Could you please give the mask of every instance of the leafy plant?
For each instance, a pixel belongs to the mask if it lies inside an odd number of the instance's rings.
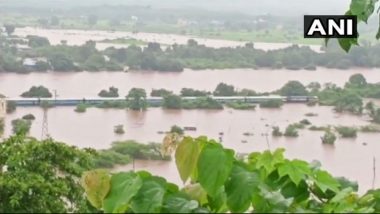
[[[185,186],[181,189],[177,186],[168,182],[164,179],[143,171],[139,172],[124,172],[113,174],[95,171],[91,175],[91,180],[97,181],[93,187],[85,186],[87,196],[95,207],[104,212],[157,212],[166,213],[215,212],[219,213],[232,212],[253,212],[257,213],[270,212],[371,212],[380,211],[380,190],[372,190],[361,196],[357,192],[357,184],[342,178],[335,178],[327,172],[321,169],[319,163],[309,163],[299,160],[289,160],[284,157],[284,150],[266,151],[262,153],[257,152],[249,154],[244,158],[237,158],[233,150],[223,148],[221,144],[203,137],[195,138],[185,137],[177,146],[175,153],[177,167],[181,178]]]

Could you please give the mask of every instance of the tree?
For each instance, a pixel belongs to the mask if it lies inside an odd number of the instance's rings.
[[[163,102],[163,106],[164,108],[173,109],[178,109],[182,108],[182,98],[180,96],[171,94],[172,95],[165,96]]]
[[[128,98],[127,99],[129,103],[129,107],[133,110],[145,110],[147,107],[146,95],[146,91],[144,89],[138,88],[132,88],[129,92],[126,98]]]
[[[108,91],[106,90],[101,90],[98,95],[98,96],[103,97],[119,97],[118,88],[116,88],[112,86],[113,87],[110,87]]]
[[[50,44],[49,40],[47,38],[38,36],[34,36],[28,35],[27,37],[28,41],[28,45],[33,48],[43,47],[45,46],[49,46]]]
[[[13,120],[12,123],[13,128],[12,130],[14,134],[19,135],[27,135],[29,133],[31,126],[31,121],[29,120],[19,119],[15,119],[17,120]]]
[[[362,113],[363,109],[363,101],[361,97],[356,93],[354,92],[344,92],[340,94],[340,95],[336,100],[334,104],[335,106],[335,110],[339,112],[342,112],[346,111],[354,113]]]
[[[279,91],[282,96],[304,96],[308,95],[308,92],[303,84],[298,81],[290,81],[284,85]]]
[[[49,89],[44,87],[44,86],[34,86],[30,88],[29,91],[22,93],[21,96],[24,97],[28,98],[35,97],[45,98],[49,98],[53,96]]]
[[[213,93],[215,97],[216,96],[233,96],[237,95],[237,91],[236,93],[234,86],[225,84],[226,83],[219,83]]]
[[[16,28],[14,25],[6,24],[4,26],[6,33],[7,31],[8,36],[9,36],[14,33],[14,32]]]
[[[155,97],[163,97],[173,94],[173,92],[171,91],[169,91],[165,89],[152,89],[150,96]]]
[[[43,141],[39,141],[33,138],[29,138],[22,136],[14,136],[0,143],[0,165],[2,168],[0,175],[0,212],[19,213],[46,213],[91,212],[86,201],[83,197],[83,191],[79,183],[79,178],[84,171],[91,169],[91,153],[62,143],[56,142],[51,139]]]
[[[350,76],[348,84],[348,86],[358,87],[362,87],[367,85],[367,82],[365,78],[362,74],[355,74],[351,76]]]

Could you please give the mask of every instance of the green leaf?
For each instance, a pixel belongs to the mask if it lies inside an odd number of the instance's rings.
[[[258,186],[260,182],[258,173],[248,171],[242,167],[235,165],[232,170],[231,176],[230,180],[226,183],[227,203],[228,206],[232,212],[239,212],[239,213],[247,211],[247,210],[251,205],[252,198],[255,191],[258,191]]]
[[[139,191],[132,200],[131,203],[131,207],[133,211],[133,212],[142,213],[156,213],[161,211],[161,209],[163,202],[164,197],[166,190],[164,186],[165,185],[165,181],[163,179],[155,177],[151,177],[153,178],[148,178],[144,181],[142,186]]]
[[[190,137],[186,137],[178,146],[176,150],[175,156],[177,168],[179,172],[181,178],[184,183],[186,183],[187,179],[192,175],[196,168],[198,159],[200,152],[200,147],[199,143],[195,141],[191,138]]]
[[[132,197],[136,195],[143,183],[140,177],[135,174],[131,172],[126,173],[119,173],[112,176],[111,181],[111,190],[107,197],[104,201],[104,211],[108,213],[112,212],[113,213],[118,213],[126,211]]]
[[[224,186],[222,186],[217,190],[216,195],[212,197],[210,196],[207,197],[208,203],[208,205],[214,213],[224,213],[228,211],[228,208],[226,204],[227,198]]]
[[[268,191],[266,187],[261,186],[260,188],[260,192],[255,192],[252,202],[254,209],[255,213],[273,213],[277,212],[279,213],[283,213],[287,212],[289,208],[293,201],[291,198],[287,199],[278,191]]]
[[[105,170],[92,170],[94,171],[89,171],[84,173],[82,177],[81,184],[82,186],[85,190],[87,197],[89,201],[95,208],[100,209],[102,208],[104,198],[106,197],[110,189],[110,177],[107,171]]]
[[[350,11],[349,11],[351,15],[356,15],[358,19],[358,21],[363,21],[367,23],[368,19],[373,13],[375,9],[375,5],[378,0],[351,0]]]
[[[339,44],[343,50],[345,50],[347,52],[351,49],[352,45],[358,45],[358,43],[357,38],[339,38],[338,40]]]
[[[284,149],[277,149],[275,152],[271,153],[270,151],[266,151],[261,154],[258,154],[257,158],[256,156],[256,166],[258,169],[263,167],[264,168],[265,168],[267,175],[271,173],[275,168],[276,165],[283,162],[284,161],[283,152],[284,154]],[[254,152],[253,154],[250,155],[254,155]]]
[[[306,176],[311,174],[311,171],[307,163],[303,161],[297,160],[294,160],[290,161],[286,161],[281,165],[278,168],[279,175],[282,177],[286,175],[288,175],[291,180],[298,186],[298,185],[302,179],[303,180],[306,179]]]
[[[281,190],[282,195],[286,196],[284,197],[287,198],[294,198],[295,201],[299,203],[309,198],[310,193],[308,189],[308,184],[307,186],[306,182],[302,181],[297,187],[293,182],[288,182]]]
[[[315,173],[314,180],[315,184],[321,189],[323,193],[326,193],[327,190],[330,190],[336,192],[334,193],[339,192],[339,189],[340,185],[338,181],[333,178],[330,174],[325,171],[320,170]]]
[[[198,202],[194,200],[190,200],[180,193],[178,193],[176,194],[170,195],[166,197],[164,202],[163,209],[164,207],[163,212],[166,213],[189,213],[191,212],[199,206]]]
[[[199,157],[198,164],[198,176],[199,182],[209,195],[214,196],[218,193],[217,192],[223,185],[229,176],[232,166],[234,158],[234,153],[230,150],[224,150],[221,145],[214,143],[208,143],[204,148]]]
[[[193,200],[197,200],[199,203],[199,204],[203,205],[207,203],[207,194],[200,184],[198,183],[194,184],[188,185],[183,188],[183,192],[187,193]]]

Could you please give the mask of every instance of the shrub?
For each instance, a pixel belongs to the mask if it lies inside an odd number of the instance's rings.
[[[120,135],[125,133],[124,126],[122,125],[118,125],[114,127],[114,133],[119,134]]]
[[[334,144],[337,138],[336,135],[329,130],[328,131],[327,130],[322,138],[321,136],[322,143],[325,144]]]
[[[284,136],[289,137],[297,137],[299,136],[297,128],[294,124],[292,124],[288,126],[287,127],[285,131]]]
[[[22,119],[27,120],[35,120],[35,116],[32,114],[26,114],[28,115],[24,115],[22,118]]]
[[[82,113],[86,112],[87,106],[87,105],[83,103],[79,103],[76,107],[75,112]]]
[[[342,136],[340,137],[347,138],[356,138],[357,136],[357,129],[352,127],[340,126],[339,127],[335,127],[336,131]]]
[[[283,136],[283,134],[280,130],[280,128],[276,126],[277,127],[272,127],[272,136],[277,137]]]
[[[298,123],[308,126],[306,125],[311,125],[311,122],[309,120],[305,119],[302,120]]]
[[[279,99],[270,99],[272,100],[268,100],[260,103],[260,107],[263,108],[279,108],[283,105],[283,101]]]

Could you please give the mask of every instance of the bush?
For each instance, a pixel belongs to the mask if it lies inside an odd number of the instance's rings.
[[[357,136],[357,129],[352,127],[340,126],[339,127],[335,127],[336,131],[342,136],[340,137],[347,138],[356,138]]]
[[[124,126],[122,125],[118,125],[114,127],[114,133],[121,135],[125,133]]]
[[[294,124],[292,124],[288,126],[287,127],[285,131],[284,136],[289,137],[297,137],[299,136],[297,128]]]
[[[239,101],[237,102],[228,102],[226,105],[231,108],[241,110],[254,110],[256,107],[256,105],[248,103],[244,103],[244,102]]]
[[[263,108],[279,108],[283,105],[283,101],[279,99],[271,99],[260,103],[260,107]]]
[[[26,114],[28,115],[24,115],[22,118],[22,119],[27,120],[35,120],[35,116],[32,114]]]
[[[311,125],[311,122],[309,120],[305,119],[302,120],[298,123],[308,126],[306,125]]]
[[[82,113],[86,112],[87,106],[87,105],[83,103],[79,103],[76,107],[75,112]]]
[[[332,133],[329,129],[328,132],[327,130],[322,138],[321,136],[322,143],[325,144],[334,144],[337,138],[334,133]]]
[[[272,127],[272,136],[276,137],[280,137],[284,135],[283,134],[280,130],[280,128],[276,126],[277,127]]]
[[[364,126],[360,127],[360,131],[362,132],[371,133],[376,133],[380,132],[380,128],[379,126],[371,125],[366,125],[368,126]]]

